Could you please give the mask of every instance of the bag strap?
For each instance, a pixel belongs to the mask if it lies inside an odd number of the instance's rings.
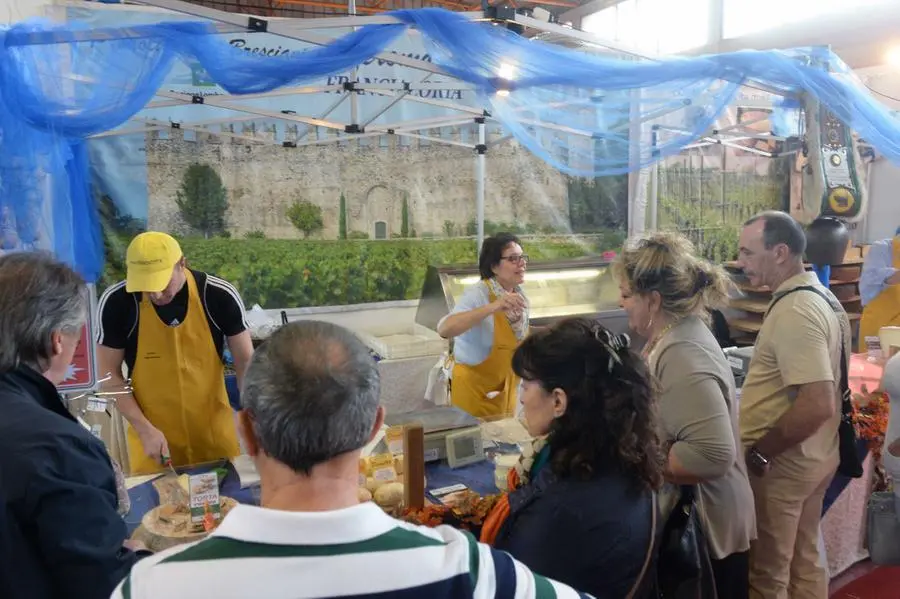
[[[841,336],[840,342],[841,354],[841,366],[840,381],[842,418],[847,419],[852,410],[852,394],[850,390],[848,369],[849,361],[847,360],[843,327],[839,321],[839,328]],[[814,293],[826,301],[831,309],[836,312],[838,311],[831,299],[821,290],[813,286],[798,286],[774,298],[770,304],[763,318],[767,317],[776,304],[784,297],[796,291],[809,291]]]
[[[657,493],[653,490],[651,501],[651,531],[646,556],[640,572],[632,588],[626,596],[626,599],[633,599],[640,588],[645,577],[647,571],[649,567],[655,545],[657,522],[657,513],[658,509],[657,502]]]

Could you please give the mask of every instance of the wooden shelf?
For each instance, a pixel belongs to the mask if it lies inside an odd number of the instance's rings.
[[[735,282],[735,286],[739,289],[746,292],[750,293],[763,294],[771,294],[771,290],[767,286],[757,287],[752,286],[747,282]]]
[[[729,321],[729,325],[733,328],[740,331],[756,334],[760,331],[763,321],[744,318],[737,318]]]
[[[769,299],[739,298],[730,300],[729,304],[732,308],[760,314],[764,314],[768,308],[769,303]]]
[[[737,261],[727,261],[722,263],[725,268],[738,271],[742,271],[741,267],[738,265]],[[811,270],[813,267],[813,265],[809,263],[804,263],[803,265],[806,270]]]
[[[742,346],[753,344],[762,324],[762,320],[771,300],[772,290],[767,287],[752,287],[746,277],[742,276],[741,270],[735,261],[724,262],[724,267],[731,271],[736,288],[744,292],[744,296],[731,299],[729,303],[729,309],[743,313],[728,320],[735,343]],[[855,331],[861,317],[859,313],[861,301],[858,285],[862,267],[868,246],[849,248],[843,263],[831,266],[831,276],[829,285],[847,312],[848,318]],[[811,269],[810,264],[804,264],[807,270]]]

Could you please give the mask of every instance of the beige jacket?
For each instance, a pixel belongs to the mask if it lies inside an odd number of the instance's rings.
[[[747,474],[738,428],[738,401],[733,374],[724,354],[707,325],[699,317],[693,316],[681,321],[666,334],[649,356],[650,369],[657,379],[660,388],[659,413],[665,441],[669,442],[684,468],[705,480],[698,487],[698,507],[713,559],[721,559],[733,553],[746,551],[756,536],[754,500]],[[678,497],[678,488],[667,484],[661,495],[663,514],[666,518]]]

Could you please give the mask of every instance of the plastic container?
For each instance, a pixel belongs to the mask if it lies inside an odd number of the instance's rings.
[[[868,502],[867,521],[867,534],[868,544],[871,561],[878,565],[891,566],[900,565],[900,522],[897,511],[895,496],[893,492],[877,492],[872,494]]]
[[[496,487],[501,491],[508,491],[507,480],[509,471],[516,466],[520,458],[520,454],[500,454],[495,457],[494,461],[495,465],[494,480]]]
[[[384,360],[393,360],[427,356],[439,356],[447,350],[448,342],[433,331],[417,324],[412,325],[390,333],[377,335],[363,331],[356,331],[359,338],[373,351]]]

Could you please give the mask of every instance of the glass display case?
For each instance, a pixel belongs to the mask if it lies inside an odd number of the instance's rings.
[[[531,306],[531,322],[536,325],[546,324],[565,317],[586,316],[600,319],[607,327],[616,332],[626,332],[627,322],[624,312],[619,307],[619,290],[609,262],[597,257],[529,263],[523,286]],[[480,279],[476,266],[453,266],[437,267],[431,266],[426,275],[416,317],[416,323],[435,331],[439,320],[451,311],[467,287],[478,283]]]

